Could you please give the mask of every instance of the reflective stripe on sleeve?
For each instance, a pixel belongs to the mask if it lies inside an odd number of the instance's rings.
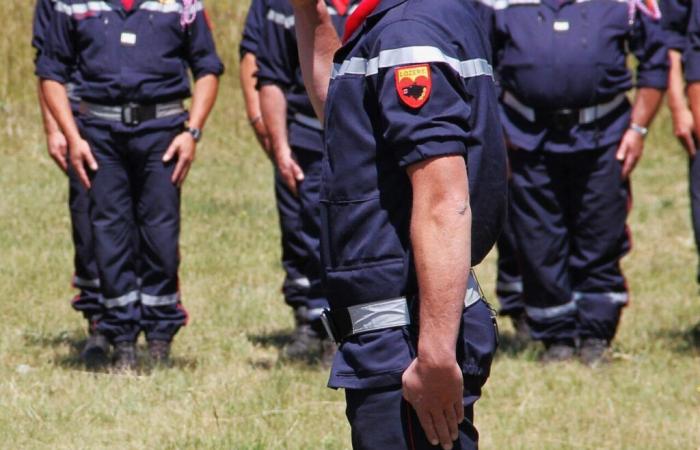
[[[478,58],[461,61],[445,54],[439,48],[430,46],[412,46],[381,51],[378,56],[368,60],[363,58],[352,58],[333,67],[333,78],[348,74],[369,76],[376,75],[380,69],[403,65],[431,63],[446,63],[464,78],[471,78],[479,76],[493,76],[493,69],[487,60]]]
[[[100,288],[100,282],[99,278],[92,279],[88,279],[80,277],[76,275],[73,278],[73,286],[80,288]]]
[[[142,305],[155,307],[162,306],[176,305],[179,301],[179,293],[177,292],[173,294],[157,296],[145,294],[141,293],[141,301]]]
[[[100,303],[104,305],[108,309],[127,306],[129,304],[136,302],[140,299],[140,294],[138,290],[134,290],[122,296],[108,299],[100,295]]]
[[[525,310],[528,317],[536,321],[539,320],[545,320],[567,315],[570,314],[575,313],[577,309],[576,302],[573,298],[570,302],[560,305],[552,307],[542,308],[532,307],[526,306]]]
[[[111,6],[107,3],[102,1],[92,1],[84,3],[69,4],[63,2],[57,1],[54,7],[56,11],[69,15],[83,15],[89,12],[93,12],[108,11],[112,10]]]
[[[497,292],[508,293],[523,293],[523,281],[507,282],[497,281],[496,288]]]
[[[315,117],[308,116],[303,114],[296,113],[294,116],[294,120],[301,124],[319,131],[323,131],[323,126],[319,120]]]
[[[587,298],[594,297],[600,298],[602,297],[609,301],[610,303],[626,305],[629,301],[629,294],[626,292],[602,292],[598,293],[574,292],[574,300],[577,301],[583,298]]]
[[[276,10],[270,9],[267,14],[266,19],[278,25],[280,25],[287,29],[293,28],[295,24],[295,17],[292,15],[288,16]]]
[[[305,277],[301,277],[301,278],[292,279],[290,282],[296,286],[304,288],[308,288],[312,285],[311,284],[309,279]]]
[[[139,6],[139,9],[142,9],[154,12],[169,13],[183,13],[183,5],[177,2],[169,3],[164,3],[157,1],[146,1]],[[197,1],[192,5],[196,12],[202,11],[204,9],[204,5],[201,1]]]

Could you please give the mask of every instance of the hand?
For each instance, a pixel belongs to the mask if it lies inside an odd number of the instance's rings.
[[[46,136],[47,147],[48,153],[54,161],[64,173],[67,172],[67,167],[68,163],[66,158],[68,150],[67,140],[61,131],[57,131],[49,132]]]
[[[175,137],[166,151],[162,159],[164,163],[169,163],[177,154],[177,162],[171,178],[172,183],[180,187],[184,184],[184,182],[195,159],[196,147],[196,143],[191,133],[185,131]]]
[[[255,134],[257,140],[267,155],[270,156],[271,154],[271,146],[269,134],[266,126],[262,118],[261,118],[251,121],[251,125]]]
[[[298,184],[304,180],[304,174],[301,168],[292,156],[291,150],[288,146],[279,151],[275,151],[275,158],[277,167],[284,182],[296,197],[298,194]]]
[[[463,375],[456,361],[443,365],[435,365],[422,362],[420,357],[414,360],[402,376],[403,390],[403,396],[406,400],[415,409],[422,427],[428,439],[432,445],[440,445],[446,450],[451,449],[454,441],[458,440],[458,426],[464,419],[463,394]]]
[[[679,140],[686,150],[691,158],[694,158],[696,154],[696,149],[694,139],[694,120],[692,112],[687,107],[677,111],[672,111],[672,119],[674,127],[674,134]]]
[[[316,5],[318,0],[290,0],[290,2],[294,8],[302,8],[307,7],[312,5]]]
[[[623,137],[620,145],[617,151],[616,156],[617,160],[623,162],[622,173],[623,179],[627,179],[635,167],[642,155],[644,147],[644,139],[638,132],[631,130],[627,130]]]
[[[98,170],[98,165],[91,151],[89,144],[83,138],[79,138],[74,142],[69,142],[69,148],[71,164],[81,183],[86,189],[90,189],[91,185],[90,180],[86,170],[86,164],[93,172]]]

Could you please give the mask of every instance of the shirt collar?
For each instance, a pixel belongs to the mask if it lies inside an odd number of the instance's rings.
[[[365,7],[369,7],[369,3],[373,2],[373,0],[364,0],[359,3],[358,7],[348,20],[346,25],[347,27],[343,37],[343,43],[347,42],[352,39],[367,21],[379,16],[389,10],[407,1],[408,0],[379,0],[379,2],[370,13],[363,18],[359,17],[363,14],[363,3]],[[365,10],[364,14],[368,13]]]

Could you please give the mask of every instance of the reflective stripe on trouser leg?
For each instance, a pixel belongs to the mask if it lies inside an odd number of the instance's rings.
[[[89,196],[87,190],[82,186],[69,165],[68,171],[69,189],[69,208],[71,221],[72,237],[74,248],[74,274],[72,280],[73,286],[80,291],[71,302],[72,307],[77,311],[81,312],[88,321],[94,320],[102,313],[102,307],[99,301],[99,282],[97,266],[94,251],[93,236],[89,214]]]
[[[523,288],[523,284],[517,257],[517,246],[511,223],[510,212],[505,223],[504,228],[497,242],[498,256],[498,267],[496,287],[496,293],[501,307],[500,314],[505,315],[513,315],[520,314],[524,308],[524,304],[522,298]]]
[[[278,211],[282,252],[281,257],[282,266],[285,272],[285,278],[282,288],[282,292],[286,302],[291,308],[307,307],[308,291],[310,287],[310,281],[305,274],[310,263],[307,248],[304,243],[302,232],[301,201],[289,189],[280,177],[279,172],[275,170],[275,176],[274,180],[277,211]]]
[[[517,239],[520,265],[523,279],[523,297],[534,340],[554,340],[573,339],[578,336],[577,314],[572,292],[569,265],[570,236],[565,215],[570,175],[566,159],[569,155],[558,155],[541,152],[511,151],[510,156],[512,174],[511,189],[511,207],[513,230]]]
[[[577,304],[580,324],[580,330],[581,338],[585,338],[590,337],[604,339],[611,341],[614,337],[616,333],[622,310],[628,303],[628,294],[624,292],[590,293],[576,292],[575,296]]]
[[[133,243],[133,236],[135,232],[134,203],[132,196],[132,184],[139,182],[132,172],[132,167],[123,156],[129,151],[128,142],[123,135],[113,133],[110,129],[86,125],[79,120],[82,136],[87,140],[100,167],[98,171],[91,174],[90,205],[90,221],[92,225],[95,255],[99,270],[101,298],[105,310],[96,328],[114,343],[124,341],[135,341],[139,331],[140,312],[137,273],[135,262],[137,258]]]

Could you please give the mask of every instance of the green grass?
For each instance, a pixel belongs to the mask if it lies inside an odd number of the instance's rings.
[[[31,1],[10,0],[0,47],[0,110],[4,114],[0,130],[0,301],[3,325],[0,329],[0,448],[65,448],[344,449],[350,447],[342,394],[325,388],[326,371],[279,361],[279,341],[292,327],[291,315],[280,297],[279,237],[272,192],[272,170],[249,134],[237,82],[237,42],[247,1],[209,1],[219,47],[228,67],[217,106],[184,194],[182,247],[184,256],[182,272],[184,298],[193,320],[180,334],[175,345],[176,367],[139,376],[117,376],[87,372],[78,362],[75,348],[85,337],[83,320],[69,308],[71,263],[66,181],[46,156],[35,100],[30,40]],[[635,205],[630,222],[636,246],[624,264],[635,298],[625,314],[615,347],[617,359],[611,367],[592,371],[575,364],[543,369],[536,361],[537,350],[501,351],[476,412],[484,449],[700,449],[700,338],[694,328],[700,317],[700,300],[694,279],[696,259],[689,221],[685,158],[673,138],[665,112],[656,124],[643,161],[634,177]],[[477,269],[487,292],[493,292],[494,256]],[[505,338],[512,334],[508,322],[500,324]]]

